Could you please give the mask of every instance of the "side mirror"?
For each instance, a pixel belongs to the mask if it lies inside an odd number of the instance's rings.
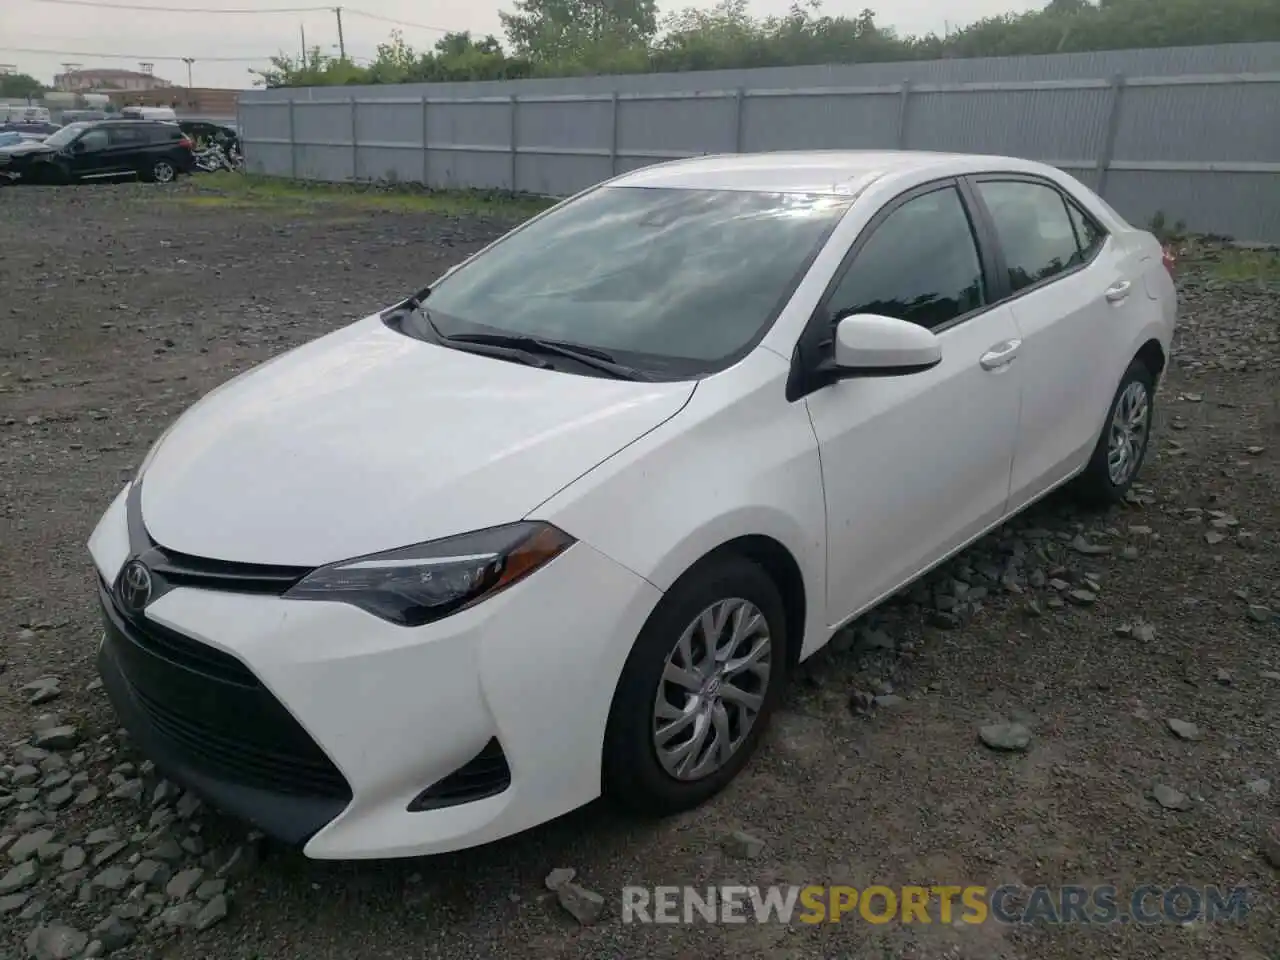
[[[941,345],[937,337],[927,329],[911,322],[874,314],[856,314],[843,319],[838,323],[835,334],[834,371],[846,376],[859,374],[889,376],[922,372],[939,364],[942,359]]]
[[[85,153],[86,147],[83,141],[77,140],[72,143],[70,148],[72,153]]]

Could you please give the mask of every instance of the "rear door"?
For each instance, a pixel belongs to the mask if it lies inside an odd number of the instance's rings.
[[[111,174],[118,175],[136,173],[146,167],[150,143],[147,124],[120,124],[110,126],[108,130],[110,141],[110,152],[109,167]]]
[[[1088,461],[1120,377],[1127,364],[1132,315],[1144,297],[1140,267],[1121,239],[1112,236],[1060,188],[1046,179],[1012,174],[972,177],[972,186],[998,243],[996,258],[1002,297],[1010,306],[1023,343],[1018,355],[1024,386],[1010,487],[1010,508],[1014,510],[1068,478]]]

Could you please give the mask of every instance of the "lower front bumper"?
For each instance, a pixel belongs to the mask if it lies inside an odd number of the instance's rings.
[[[139,626],[122,617],[103,589],[105,631],[98,655],[98,667],[105,689],[121,721],[139,747],[167,777],[288,844],[301,846],[346,808],[353,794],[345,779],[284,708],[244,667],[207,649],[215,657],[191,655],[200,645],[158,633],[154,626]]]

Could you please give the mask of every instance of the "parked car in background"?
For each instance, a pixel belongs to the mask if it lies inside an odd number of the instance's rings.
[[[1177,315],[1172,266],[1155,236],[1130,224],[1079,181],[1047,165],[1013,158],[918,152],[826,152],[698,157],[629,172],[550,208],[399,303],[276,358],[209,393],[161,435],[89,539],[107,626],[97,656],[105,688],[131,738],[170,778],[316,858],[414,857],[477,845],[541,823],[606,794],[644,814],[683,811],[715,795],[748,763],[793,670],[853,619],[1069,480],[1098,502],[1122,502],[1142,467]]]
[[[165,183],[194,168],[193,143],[175,123],[141,120],[109,120],[68,124],[41,142],[22,143],[0,148],[0,173],[27,183],[56,183],[129,177]]]
[[[178,120],[179,126],[198,147],[205,143],[215,143],[228,151],[233,148],[239,150],[239,139],[237,129],[232,125],[210,120],[185,118]]]
[[[124,119],[139,119],[160,120],[176,122],[178,118],[174,109],[170,107],[132,106],[127,106],[120,109],[120,116]]]
[[[51,122],[39,121],[11,121],[0,125],[0,133],[16,133],[21,140],[36,141],[41,141],[61,129],[60,125]]]
[[[73,110],[62,110],[59,119],[63,125],[78,122],[90,121],[110,119],[110,115],[103,111],[95,110]]]

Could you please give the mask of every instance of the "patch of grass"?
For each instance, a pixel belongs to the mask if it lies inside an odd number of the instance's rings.
[[[1211,272],[1221,279],[1242,282],[1255,281],[1261,283],[1280,283],[1280,251],[1232,248],[1222,252],[1211,268]]]
[[[334,184],[222,172],[200,175],[189,181],[191,189],[175,197],[176,202],[202,207],[241,208],[294,208],[313,209],[340,207],[415,213],[431,213],[445,215],[485,215],[516,218],[529,217],[550,206],[554,201],[539,197],[493,191],[435,191],[411,184],[372,183]]]

